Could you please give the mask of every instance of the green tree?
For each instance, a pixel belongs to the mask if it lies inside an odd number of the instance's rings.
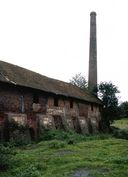
[[[126,102],[122,102],[119,106],[120,116],[122,118],[128,118],[128,101],[124,101]]]
[[[98,87],[98,93],[99,97],[102,101],[104,106],[103,109],[103,121],[108,128],[110,127],[110,125],[113,121],[113,120],[117,118],[118,114],[118,100],[117,93],[119,93],[119,91],[117,87],[110,82],[101,82]]]
[[[81,88],[82,89],[86,89],[87,87],[87,82],[84,76],[81,75],[81,73],[76,74],[73,78],[72,76],[72,79],[70,79],[70,83]]]

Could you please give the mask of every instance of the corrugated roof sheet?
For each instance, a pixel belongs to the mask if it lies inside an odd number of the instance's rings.
[[[58,80],[47,77],[35,72],[29,70],[3,61],[0,61],[0,81],[5,82],[16,85],[28,87],[44,91],[53,93],[59,95],[64,95],[64,96],[76,98],[84,101],[91,102],[95,103],[102,104],[100,100],[88,92],[88,90],[84,91],[78,87],[68,83]]]

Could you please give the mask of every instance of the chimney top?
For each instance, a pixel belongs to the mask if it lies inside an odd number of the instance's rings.
[[[96,16],[96,12],[92,11],[90,14],[91,17],[93,15]]]

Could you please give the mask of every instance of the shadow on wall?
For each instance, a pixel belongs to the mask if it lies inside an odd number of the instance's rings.
[[[77,117],[72,117],[72,121],[74,130],[78,133],[82,133],[82,132],[79,121]]]
[[[29,128],[29,130],[31,141],[33,141],[37,138],[35,136],[35,132],[33,128]]]

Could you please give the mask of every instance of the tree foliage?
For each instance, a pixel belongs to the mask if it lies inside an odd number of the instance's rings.
[[[84,76],[81,75],[81,73],[76,74],[73,78],[72,76],[72,79],[70,79],[70,83],[81,88],[82,89],[86,89],[87,87],[87,82]]]
[[[108,127],[110,126],[110,122],[111,124],[115,118],[118,116],[118,100],[117,93],[119,93],[119,91],[117,87],[110,82],[101,82],[98,87],[98,93],[99,97],[102,101],[104,106],[103,111],[103,120]]]
[[[119,106],[120,116],[122,118],[128,118],[128,101],[124,101],[126,102],[122,102]]]

